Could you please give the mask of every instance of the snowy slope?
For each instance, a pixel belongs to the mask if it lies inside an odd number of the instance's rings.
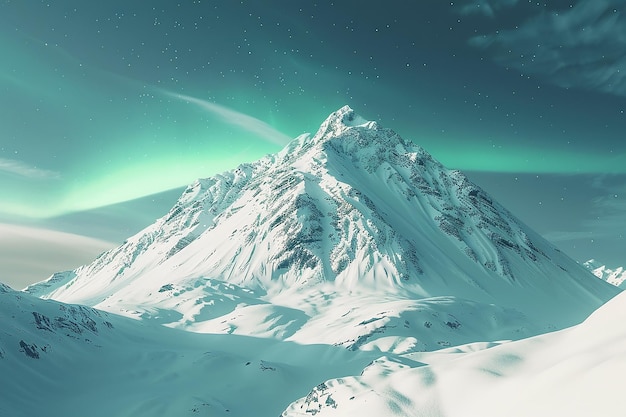
[[[414,351],[490,338],[514,339],[578,323],[618,291],[593,277],[590,273],[534,233],[458,171],[448,170],[419,147],[344,107],[328,117],[315,135],[300,135],[279,153],[191,185],[168,214],[115,249],[103,254],[91,264],[26,289],[41,297],[92,306],[109,311],[190,330],[271,337],[308,343],[329,343],[350,347],[390,337],[386,344]],[[327,331],[332,324],[339,324],[336,332]],[[477,334],[464,329],[481,328]]]
[[[81,306],[40,299],[0,285],[0,380],[2,384],[0,414],[21,417],[40,415],[55,417],[74,415],[136,417],[161,416],[277,416],[283,411],[282,416],[428,416],[432,417],[559,416],[579,417],[594,415],[609,417],[624,415],[621,397],[623,375],[626,371],[626,336],[622,324],[626,318],[626,296],[622,294],[602,307],[583,323],[572,328],[515,342],[482,342],[422,353],[399,353],[287,342],[274,339],[229,335],[202,334],[172,329],[147,321],[133,320]]]
[[[290,405],[282,415],[286,417],[307,416],[413,416],[446,417],[555,416],[584,417],[591,416],[618,417],[624,415],[624,405],[622,400],[623,378],[626,373],[626,333],[623,324],[626,319],[626,294],[620,294],[579,325],[568,329],[519,341],[506,343],[487,349],[485,344],[476,344],[447,349],[435,353],[411,354],[400,357],[381,357],[363,370],[359,376],[346,376],[318,384],[306,396]]]
[[[626,271],[623,267],[619,267],[611,269],[595,260],[591,259],[583,264],[587,269],[591,271],[594,275],[603,280],[622,289],[626,287],[625,280],[626,282]]]
[[[307,392],[310,387],[326,379],[358,372],[375,358],[374,354],[324,345],[303,345],[275,340],[229,335],[210,335],[187,332],[129,319],[81,306],[40,299],[10,289],[0,284],[0,401],[0,415],[16,417],[47,416],[51,417],[82,416],[99,417],[210,416],[276,416],[290,403]]]

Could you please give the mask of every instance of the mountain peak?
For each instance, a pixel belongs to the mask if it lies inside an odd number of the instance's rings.
[[[339,124],[344,126],[351,127],[362,125],[369,123],[374,123],[367,120],[358,114],[349,106],[345,105],[335,112],[330,115],[327,119],[332,124]]]
[[[448,170],[420,147],[402,139],[397,133],[360,116],[347,105],[329,115],[315,135],[296,138],[277,154],[200,181],[188,188],[167,215],[88,265],[36,287],[47,287],[41,293],[66,301],[84,303],[113,311],[127,311],[128,304],[140,314],[154,314],[154,303],[166,304],[184,316],[184,308],[169,296],[173,288],[197,306],[190,292],[213,291],[205,278],[264,294],[267,300],[286,299],[295,294],[322,291],[424,298],[454,295],[491,305],[495,300],[535,318],[552,317],[568,325],[585,316],[580,303],[594,306],[614,289],[594,281],[587,283],[589,273],[526,227],[458,171]],[[242,300],[251,298],[243,289],[238,295]],[[529,308],[526,299],[545,308]],[[572,293],[572,280],[581,290]],[[136,307],[137,296],[145,310]],[[562,309],[562,305],[572,306],[572,310]],[[553,302],[560,296],[564,303]]]
[[[318,131],[314,137],[320,141],[324,141],[331,138],[341,136],[344,132],[355,128],[360,130],[364,129],[373,130],[381,130],[380,126],[374,121],[370,121],[359,115],[350,106],[345,105],[328,116],[326,120],[322,123]]]

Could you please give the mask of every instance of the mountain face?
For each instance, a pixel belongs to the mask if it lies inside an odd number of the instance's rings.
[[[572,346],[577,346],[571,360],[584,366],[599,349],[609,348],[602,371],[624,364],[610,355],[623,347],[602,330],[589,334],[587,321],[579,330],[506,343],[579,323],[620,290],[596,277],[534,233],[461,173],[444,167],[419,147],[344,107],[331,115],[314,135],[299,136],[279,153],[190,185],[167,215],[88,265],[58,274],[19,293],[0,285],[0,322],[10,324],[0,329],[0,377],[7,400],[0,401],[0,415],[95,416],[253,416],[368,415],[524,415],[517,394],[536,382],[529,375],[546,370]],[[566,373],[550,372],[534,392],[542,394],[576,379]],[[558,404],[569,404],[583,394],[567,389]],[[481,407],[492,396],[501,397],[504,407]],[[565,415],[536,409],[528,415]],[[526,396],[529,405],[545,398]],[[617,403],[604,397],[599,407]],[[511,384],[494,384],[510,376]],[[602,313],[594,326],[603,326]]]
[[[626,287],[625,280],[626,282],[626,270],[622,267],[618,267],[614,269],[611,269],[593,259],[585,262],[583,265],[589,270],[597,277],[605,281],[622,289]]]
[[[371,121],[366,121],[347,106],[330,115],[314,135],[300,135],[279,153],[190,185],[169,213],[118,247],[103,254],[91,264],[56,276],[26,289],[33,295],[92,306],[103,310],[200,332],[249,334],[300,341],[330,343],[357,349],[392,332],[403,349],[430,349],[480,338],[517,338],[578,323],[617,292],[542,239],[458,171],[446,169],[424,150]],[[437,327],[446,337],[424,335]],[[483,329],[476,334],[470,328]]]

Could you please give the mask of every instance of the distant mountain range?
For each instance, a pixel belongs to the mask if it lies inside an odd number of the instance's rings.
[[[591,271],[594,275],[603,280],[622,289],[626,288],[626,284],[623,283],[626,281],[626,271],[623,267],[619,267],[612,269],[609,268],[605,265],[593,259],[591,259],[583,264],[587,269]]]
[[[66,415],[67,407],[52,413],[48,404],[65,400],[80,388],[80,401],[71,407],[79,415],[256,415],[340,413],[337,398],[367,416],[362,388],[344,386],[345,381],[381,394],[377,415],[420,415],[422,408],[402,405],[407,394],[393,382],[401,369],[422,369],[413,374],[425,378],[432,355],[424,353],[438,351],[448,360],[457,351],[478,350],[578,324],[619,292],[545,241],[458,171],[446,169],[421,148],[345,107],[330,115],[314,135],[301,135],[276,154],[190,185],[166,215],[113,250],[104,253],[89,265],[57,274],[18,293],[5,288],[2,314],[16,323],[0,339],[0,353],[16,361],[0,361],[0,373],[15,375],[15,400],[0,406],[0,410],[16,416],[24,406],[29,415]],[[108,392],[120,397],[113,401],[103,400],[103,408],[94,410],[98,395]],[[103,376],[97,387],[86,385],[84,372]],[[73,356],[82,368],[58,368],[47,361],[68,365]],[[50,386],[51,379],[72,380],[67,388]],[[377,383],[363,379],[374,371]],[[116,372],[125,383],[117,385]],[[88,362],[97,354],[98,364]]]

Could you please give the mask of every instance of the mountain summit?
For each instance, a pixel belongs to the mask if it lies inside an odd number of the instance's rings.
[[[274,335],[294,336],[340,299],[347,310],[356,299],[394,300],[398,319],[407,311],[425,311],[437,304],[438,308],[464,299],[465,312],[505,309],[520,319],[516,331],[538,325],[536,331],[576,324],[618,291],[593,277],[590,273],[536,234],[458,171],[445,168],[420,147],[402,139],[398,134],[362,117],[346,106],[330,115],[314,135],[300,135],[278,153],[190,185],[167,215],[112,250],[103,254],[91,264],[49,279],[26,290],[41,297],[88,305],[129,316],[147,318],[200,331],[258,332],[261,327]],[[236,319],[246,309],[253,309],[257,315],[273,318],[273,324],[247,329]],[[319,329],[344,317],[337,314],[318,323]],[[363,321],[382,318],[368,310]],[[461,320],[448,318],[452,330]],[[494,322],[492,328],[508,326]],[[216,325],[215,319],[229,316]]]

